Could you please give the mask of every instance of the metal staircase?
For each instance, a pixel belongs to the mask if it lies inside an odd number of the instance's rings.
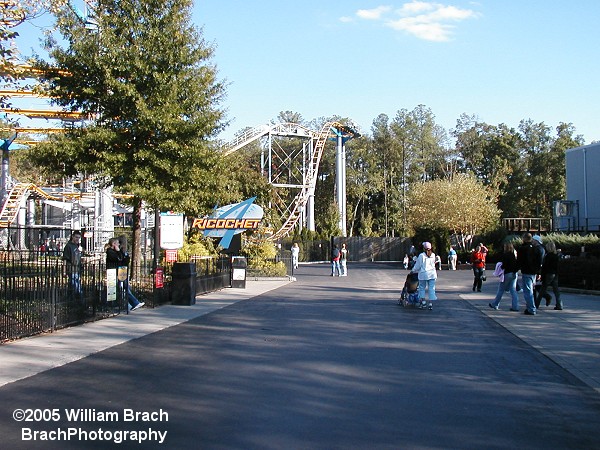
[[[269,240],[275,241],[288,235],[292,232],[298,221],[308,201],[310,194],[315,190],[320,161],[324,150],[325,145],[331,133],[331,128],[339,124],[335,122],[328,122],[323,126],[321,130],[317,135],[317,139],[313,149],[310,162],[307,171],[306,182],[295,198],[293,202],[287,218],[279,230],[269,237]]]
[[[271,127],[267,125],[262,125],[257,127],[248,129],[239,135],[223,147],[223,152],[226,156],[247,145],[265,135],[269,133],[271,129]]]
[[[13,186],[0,212],[0,228],[7,228],[16,219],[23,200],[29,196],[32,193],[40,197],[47,198],[54,198],[32,183],[18,183]]]
[[[307,161],[304,178],[302,185],[292,186],[282,184],[278,185],[271,181],[274,186],[287,187],[296,187],[300,188],[297,194],[281,213],[282,219],[286,217],[281,227],[266,239],[274,241],[284,237],[291,233],[301,217],[311,195],[315,190],[320,162],[325,146],[329,138],[336,135],[333,130],[349,130],[349,128],[337,122],[327,122],[318,133],[314,131],[295,123],[283,123],[271,125],[264,125],[248,129],[230,142],[223,146],[223,154],[228,155],[258,139],[266,135],[277,136],[311,138],[313,142],[311,153]]]

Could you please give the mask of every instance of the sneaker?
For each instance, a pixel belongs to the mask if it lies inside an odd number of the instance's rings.
[[[433,305],[432,302],[429,302],[428,307],[429,310],[432,310],[433,309]]]
[[[556,306],[555,305],[554,310],[563,310],[562,306]]]
[[[134,311],[144,306],[145,304],[145,302],[139,302],[138,304],[131,309],[131,311]]]
[[[517,312],[519,312],[519,309],[510,308],[510,311]]]
[[[495,306],[491,303],[488,304],[488,306],[492,309],[497,310],[500,308],[497,306]]]
[[[525,315],[536,315],[536,313],[534,312],[529,311],[531,310],[526,309],[524,312]]]
[[[426,301],[424,300],[423,299],[420,303],[419,307],[422,309],[425,309],[426,307]]]

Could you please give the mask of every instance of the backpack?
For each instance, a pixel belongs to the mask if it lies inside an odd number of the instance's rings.
[[[339,259],[340,253],[338,248],[334,248],[332,254],[332,256],[334,260],[338,260]]]

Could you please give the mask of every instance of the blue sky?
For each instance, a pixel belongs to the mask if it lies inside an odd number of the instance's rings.
[[[297,1],[195,0],[193,20],[197,27],[202,28],[205,39],[216,46],[213,62],[228,85],[224,104],[231,124],[220,137],[226,141],[243,128],[267,123],[276,118],[279,112],[288,110],[299,113],[306,120],[335,115],[352,119],[364,133],[370,133],[373,120],[381,113],[393,118],[399,109],[413,110],[420,103],[431,109],[439,125],[450,131],[462,113],[473,114],[483,121],[495,125],[503,123],[516,128],[522,118],[542,122],[554,129],[560,122],[572,123],[587,143],[600,139],[600,61],[594,48],[600,44],[600,3],[595,0],[536,0],[426,1],[314,0]],[[32,32],[23,38],[30,41]]]

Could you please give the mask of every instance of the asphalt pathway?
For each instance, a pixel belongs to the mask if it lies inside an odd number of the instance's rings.
[[[437,302],[433,311],[399,307],[396,301],[407,273],[396,266],[351,264],[349,277],[331,277],[326,265],[302,266],[297,272],[297,281],[246,300],[231,303],[194,318],[79,357],[45,371],[0,386],[0,433],[3,449],[40,448],[311,449],[416,449],[597,448],[600,436],[600,396],[596,389],[500,322],[544,329],[553,312],[542,311],[535,318],[486,309],[496,285],[488,283],[481,294],[469,292],[471,277],[469,271],[440,272]]]

